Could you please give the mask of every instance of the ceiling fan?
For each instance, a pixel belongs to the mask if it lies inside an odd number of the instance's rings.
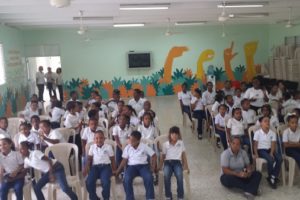
[[[167,25],[167,29],[164,34],[164,35],[168,37],[169,36],[175,35],[176,34],[180,34],[180,32],[171,31],[170,26],[171,28],[171,22],[170,18],[167,18],[167,23],[168,21]]]
[[[84,35],[87,31],[87,29],[88,28],[84,27],[83,22],[83,12],[81,9],[79,12],[80,23],[79,30],[76,32],[80,35]]]
[[[226,5],[225,7],[226,4],[225,1],[221,4],[223,4],[222,11],[221,15],[218,17],[218,21],[220,22],[224,22],[228,20],[229,18],[229,14],[228,16],[225,10]]]
[[[285,24],[285,28],[291,28],[295,26],[296,25],[297,25],[299,24],[295,22],[298,21],[300,18],[293,18],[292,13],[292,7],[289,7],[289,15],[287,20],[285,20],[277,21],[277,24]]]

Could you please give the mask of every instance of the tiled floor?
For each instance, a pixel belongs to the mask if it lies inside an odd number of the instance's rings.
[[[192,200],[212,200],[223,199],[234,200],[245,199],[240,191],[231,191],[223,187],[220,183],[219,179],[220,171],[219,162],[220,150],[215,153],[213,147],[206,138],[200,141],[196,137],[191,131],[190,127],[182,127],[182,116],[179,110],[179,105],[176,96],[166,96],[164,97],[157,97],[149,98],[152,103],[153,110],[155,110],[159,119],[159,125],[162,134],[167,134],[170,127],[177,124],[181,129],[184,141],[187,151],[188,159],[190,170],[190,176],[192,196]],[[298,176],[295,181],[295,186],[291,188],[279,186],[277,190],[271,190],[264,178],[261,183],[262,195],[256,198],[260,200],[264,199],[269,200],[269,199],[278,200],[286,199],[293,200],[300,200],[300,177]],[[136,200],[141,200],[145,199],[144,194],[144,189],[142,184],[140,184],[135,186]],[[123,200],[124,191],[122,185],[118,183],[117,188],[117,193],[118,199]],[[64,200],[68,198],[60,191],[58,191],[57,199]],[[173,190],[174,196],[176,196],[176,189],[174,185]],[[97,188],[99,197],[101,193],[101,188]],[[157,188],[155,188],[156,192],[157,195]],[[35,199],[34,193],[32,196]]]

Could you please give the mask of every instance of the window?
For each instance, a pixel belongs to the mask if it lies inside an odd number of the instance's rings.
[[[4,61],[3,46],[0,42],[0,85],[1,85],[5,84],[6,80],[5,79],[5,74]]]

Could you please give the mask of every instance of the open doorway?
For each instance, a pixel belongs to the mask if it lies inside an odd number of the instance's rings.
[[[31,88],[30,86],[31,92],[31,94],[36,93],[34,94],[38,94],[38,90],[36,86],[36,73],[38,70],[39,66],[43,66],[44,70],[45,71],[42,72],[47,73],[47,68],[50,67],[52,72],[55,73],[57,68],[61,68],[61,60],[60,56],[54,56],[52,57],[28,57],[27,60],[27,65],[28,81],[30,82]],[[49,93],[45,85],[45,89],[44,94],[43,96],[45,101],[49,101],[50,100]],[[58,94],[58,90],[56,87],[56,94]]]

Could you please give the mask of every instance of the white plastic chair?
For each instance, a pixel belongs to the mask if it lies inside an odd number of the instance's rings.
[[[59,128],[55,130],[57,131],[61,134],[63,135],[65,142],[68,142],[70,137],[73,136],[73,140],[72,143],[75,144],[75,140],[76,132],[74,129],[68,128]]]
[[[78,199],[82,199],[81,184],[79,174],[79,167],[78,148],[75,144],[65,143],[59,143],[52,146],[47,147],[45,151],[45,155],[49,155],[50,150],[57,161],[58,160],[64,167],[67,181],[70,187],[75,188]],[[54,193],[58,188],[59,190],[59,185],[56,183],[48,183],[48,199],[51,200],[56,199]],[[75,159],[75,163],[70,163],[70,159],[65,159],[70,157],[72,151],[73,151]],[[71,175],[70,166],[75,164],[75,174]]]
[[[112,199],[114,200],[118,199],[116,197],[116,183],[115,176],[111,176],[111,191]],[[114,141],[113,140],[105,139],[105,142],[103,143],[111,145],[113,149],[114,153],[115,156],[115,147],[116,145]],[[90,148],[90,146],[94,143],[92,142],[87,144],[86,145],[85,149],[86,153],[86,156],[88,156],[88,152]],[[86,187],[84,187],[84,191],[83,198],[85,200],[87,200],[88,193]],[[98,178],[96,187],[101,185],[101,182]]]
[[[296,166],[296,162],[293,158],[286,155],[285,152],[285,148],[284,148],[281,146],[280,148],[283,159],[287,161],[288,163],[289,168],[288,175],[288,186],[291,187],[293,186],[295,175]],[[277,128],[277,132],[279,140],[279,143],[282,144],[282,140],[281,140],[284,130],[288,128],[287,125],[283,124]],[[285,168],[284,169],[285,171]]]
[[[109,132],[109,127],[108,127],[109,125],[108,120],[105,118],[100,118],[99,121],[99,126],[103,128],[105,137],[109,139],[111,139]]]
[[[19,132],[19,127],[22,122],[25,122],[24,118],[14,117],[12,118],[8,118],[8,127],[7,129],[12,139],[13,139],[15,135]]]
[[[41,121],[44,120],[49,120],[50,118],[50,116],[46,114],[44,115],[39,115],[39,117]]]

